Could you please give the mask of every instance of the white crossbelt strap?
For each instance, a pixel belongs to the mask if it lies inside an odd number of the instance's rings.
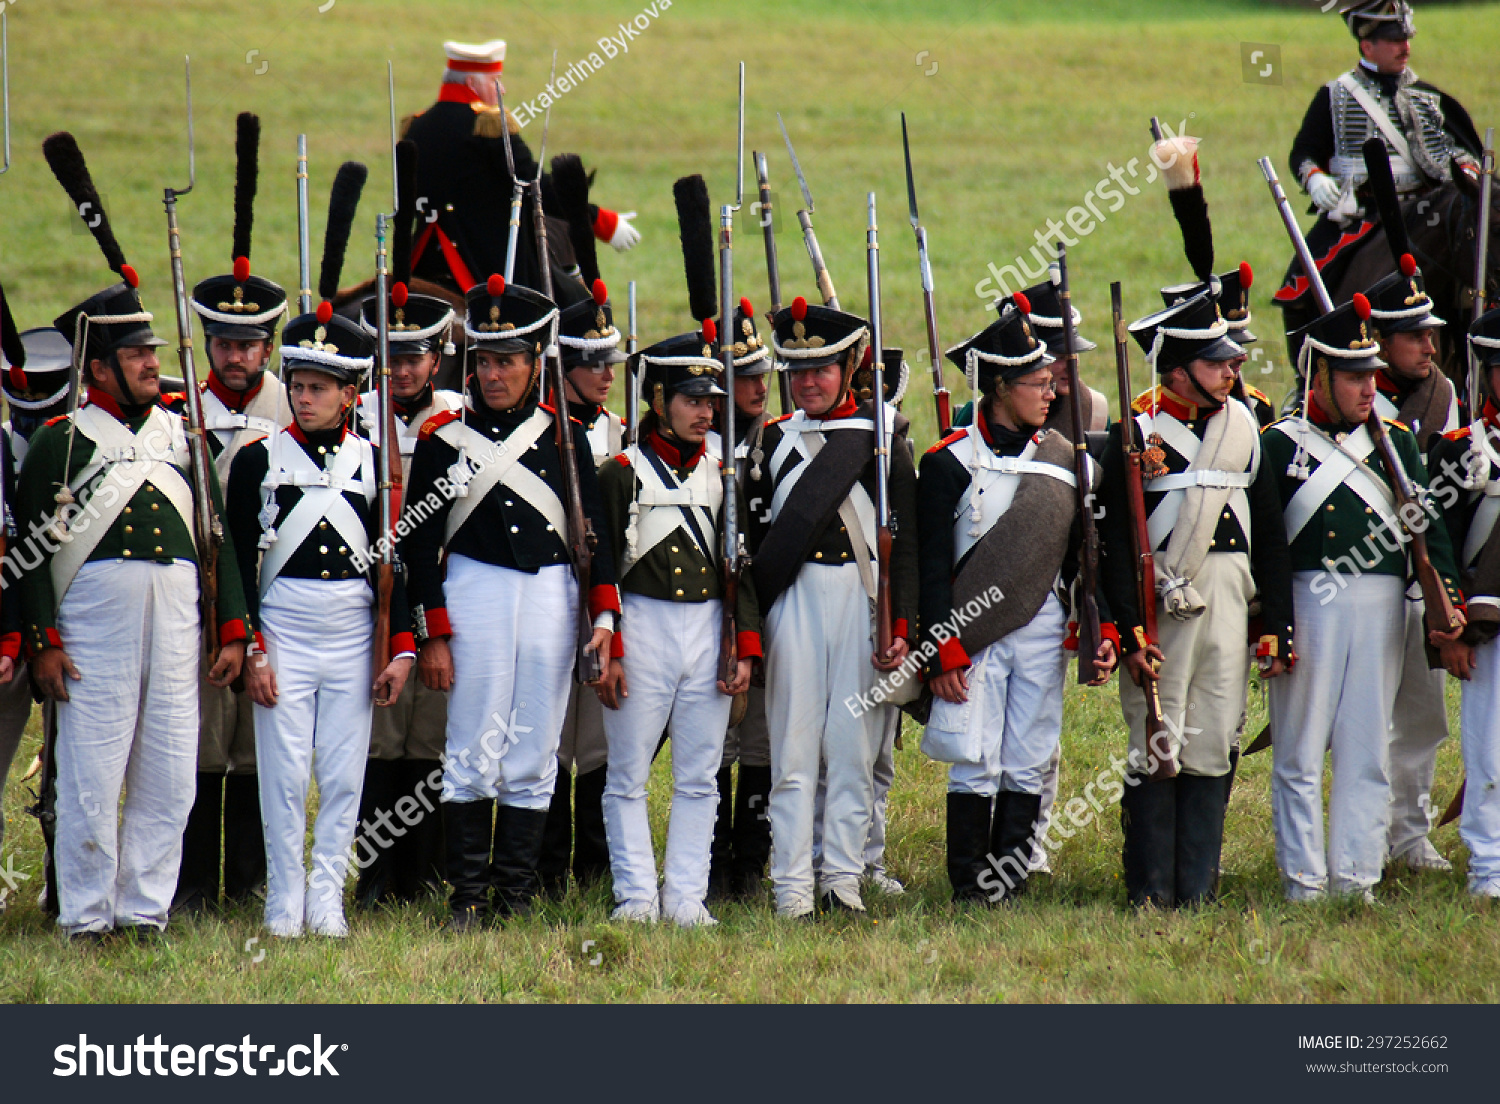
[[[791,491],[825,443],[823,421],[808,419],[800,409],[780,424],[783,435],[772,457],[772,471],[779,474],[794,451],[804,459],[778,483],[772,499],[772,518],[776,517]],[[856,480],[838,512],[852,545],[865,589],[873,599],[876,583],[873,561],[876,544],[876,513],[874,503],[861,483]],[[872,419],[839,419],[832,424],[835,431],[874,431]],[[893,411],[887,406],[884,411],[891,422],[887,427],[893,434]]]
[[[686,530],[703,555],[713,562],[716,549],[702,547],[696,534],[701,533],[710,541],[716,531],[715,520],[723,500],[723,488],[718,460],[706,455],[697,464],[685,482],[677,482],[675,473],[667,472],[675,481],[669,486],[650,460],[643,457],[639,446],[633,446],[625,451],[641,484],[637,497],[639,511],[634,555],[627,552],[621,574],[622,579],[636,563],[679,528]],[[687,523],[685,515],[691,510],[698,529]]]
[[[1485,482],[1475,489],[1483,495],[1483,500],[1479,503],[1466,538],[1463,550],[1462,566],[1467,567],[1472,565],[1487,543],[1497,521],[1500,517],[1500,482],[1491,477],[1495,469],[1500,463],[1500,457],[1489,438],[1485,424],[1481,421],[1471,425],[1471,448],[1475,447],[1487,459]]]
[[[553,415],[539,406],[526,421],[522,423],[503,441],[491,441],[461,422],[456,421],[439,428],[437,435],[459,451],[467,459],[470,470],[463,478],[468,484],[468,493],[456,499],[447,519],[444,542],[449,541],[496,485],[504,485],[543,515],[556,533],[566,538],[566,515],[559,497],[552,487],[520,462],[522,458],[552,425]]]
[[[55,600],[60,604],[74,577],[136,494],[148,482],[160,490],[178,512],[190,536],[195,538],[193,497],[189,483],[176,466],[186,469],[190,461],[182,419],[160,407],[154,407],[138,432],[134,434],[119,420],[92,404],[76,411],[75,430],[96,444],[94,454],[69,485],[75,495],[99,474],[109,468],[108,478],[117,495],[95,506],[92,494],[87,502],[79,501],[89,522],[62,541],[50,564]]]
[[[586,434],[596,468],[620,453],[623,446],[623,424],[618,416],[606,409],[595,421]]]
[[[216,394],[204,384],[201,389],[205,429],[215,434],[222,449],[214,462],[221,486],[226,485],[232,462],[239,449],[251,441],[272,436],[286,423],[276,419],[290,416],[289,406],[284,402],[284,388],[279,379],[266,374],[262,388],[242,412],[231,412]]]
[[[431,405],[416,414],[405,424],[397,418],[398,442],[403,465],[403,478],[409,477],[411,459],[423,425],[435,415],[458,408],[462,403],[462,396],[450,390],[433,390]],[[361,396],[359,407],[360,424],[363,434],[376,447],[380,446],[381,429],[379,422],[377,393],[372,391]]]
[[[1188,427],[1166,411],[1158,411],[1154,416],[1148,413],[1138,414],[1136,418],[1143,440],[1153,431],[1159,433],[1164,443],[1188,461],[1189,470],[1157,477],[1146,482],[1144,488],[1148,492],[1163,492],[1148,521],[1148,534],[1153,549],[1159,549],[1170,536],[1181,510],[1184,490],[1191,486],[1234,489],[1237,493],[1231,495],[1229,505],[1248,541],[1251,530],[1248,496],[1245,492],[1252,483],[1258,471],[1260,459],[1259,428],[1256,422],[1255,443],[1249,470],[1242,472],[1226,472],[1193,468],[1203,441]],[[1242,411],[1253,420],[1255,415],[1235,399],[1226,405],[1226,411]]]
[[[1378,515],[1393,534],[1401,532],[1395,512],[1395,499],[1390,489],[1363,463],[1375,447],[1367,426],[1362,425],[1344,440],[1342,449],[1316,426],[1311,426],[1303,441],[1306,451],[1320,465],[1295,494],[1285,509],[1286,529],[1289,543],[1295,539],[1340,485],[1347,485]],[[1279,423],[1274,429],[1291,436]]]
[[[954,515],[954,562],[958,563],[1010,508],[1023,474],[1046,475],[1076,488],[1076,473],[1052,464],[1033,460],[1038,447],[1035,437],[1029,441],[1018,456],[997,456],[983,440],[978,428],[969,426],[964,439],[949,446],[954,456],[966,469],[974,471],[974,477],[958,502]],[[977,535],[971,535],[974,528],[969,514],[974,495],[979,496],[981,513]]]
[[[277,487],[298,486],[304,493],[275,527],[274,536],[261,561],[258,587],[262,598],[289,559],[323,519],[328,520],[358,562],[368,553],[369,541],[365,523],[344,495],[346,491],[362,492],[367,504],[373,503],[377,490],[373,449],[369,442],[356,436],[348,435],[327,469],[320,468],[287,431],[280,431],[261,490],[263,504],[273,502]],[[264,525],[270,507],[266,506],[261,514]]]
[[[1416,166],[1416,162],[1406,138],[1392,123],[1385,109],[1351,74],[1346,72],[1337,79],[1368,114],[1394,150],[1410,166]]]

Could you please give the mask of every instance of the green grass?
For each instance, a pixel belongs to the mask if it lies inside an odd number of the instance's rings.
[[[733,185],[734,61],[747,60],[747,146],[770,154],[786,299],[813,288],[792,217],[800,203],[773,114],[782,110],[815,194],[820,240],[846,305],[864,309],[864,193],[877,190],[882,213],[886,340],[916,351],[924,342],[914,254],[906,218],[898,113],[908,112],[945,345],[976,331],[987,320],[974,286],[1033,242],[1032,230],[1062,217],[1112,165],[1145,156],[1151,114],[1198,133],[1221,270],[1247,258],[1257,270],[1255,314],[1273,370],[1250,378],[1279,399],[1289,380],[1268,299],[1290,252],[1253,161],[1270,154],[1280,169],[1313,89],[1353,62],[1353,44],[1339,19],[1312,6],[1176,0],[1154,4],[859,0],[745,5],[677,0],[630,47],[555,108],[549,151],[578,150],[599,169],[598,200],[637,212],[645,240],[633,253],[600,257],[618,303],[627,280],[639,281],[643,342],[689,328],[670,188],[676,176],[702,171],[718,204]],[[1246,762],[1230,808],[1225,903],[1195,914],[1133,915],[1122,909],[1117,816],[1080,831],[1053,860],[1057,873],[1016,909],[953,913],[943,865],[943,768],[923,758],[909,728],[892,799],[891,867],[911,887],[904,899],[872,899],[871,921],[785,925],[764,908],[726,907],[715,932],[611,928],[603,895],[570,899],[529,922],[464,941],[438,933],[438,904],[357,920],[348,944],[259,942],[253,913],[182,926],[164,949],[118,947],[82,956],[59,941],[34,906],[39,838],[15,779],[36,748],[28,739],[5,797],[6,851],[31,878],[0,922],[0,1000],[17,1001],[1322,1001],[1495,1001],[1500,995],[1495,915],[1475,908],[1462,890],[1463,849],[1453,826],[1434,834],[1459,873],[1387,882],[1378,911],[1282,904],[1274,864],[1267,755]],[[442,38],[508,38],[511,99],[535,95],[555,45],[565,65],[647,3],[494,4],[341,0],[323,16],[309,0],[273,0],[234,12],[201,0],[104,5],[77,0],[24,0],[11,7],[13,168],[0,182],[0,274],[22,327],[41,323],[104,284],[109,274],[38,154],[41,138],[60,127],[75,130],[163,332],[172,331],[161,188],[185,183],[180,56],[193,54],[199,185],[179,206],[190,282],[228,266],[234,113],[254,109],[265,126],[254,268],[288,286],[295,283],[294,138],[306,131],[312,154],[315,240],[335,165],[360,157],[373,171],[344,282],[365,277],[375,211],[386,206],[384,61],[395,61],[399,114],[421,109],[436,92]],[[1121,279],[1132,317],[1154,308],[1157,287],[1188,272],[1161,183],[1144,189],[1069,253],[1076,299],[1096,341],[1107,336],[1108,281]],[[1500,6],[1422,8],[1415,69],[1465,101],[1482,129],[1500,100]],[[1125,742],[1116,692],[1069,689],[1062,799],[1078,794]],[[738,288],[764,307],[764,258],[752,217],[738,220]],[[1240,42],[1281,44],[1285,84],[1241,82]],[[1447,801],[1461,773],[1455,740],[1440,754],[1436,800]],[[922,447],[935,435],[920,381],[906,405]],[[1085,377],[1114,396],[1108,350],[1084,357]],[[652,815],[661,840],[668,775],[656,773]],[[102,59],[112,43],[120,61],[63,65],[64,58]],[[1251,733],[1263,724],[1264,704],[1252,695]]]

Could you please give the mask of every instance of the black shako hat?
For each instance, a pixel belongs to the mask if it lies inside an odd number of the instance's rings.
[[[1243,354],[1244,349],[1229,337],[1229,324],[1223,317],[1212,290],[1208,289],[1189,299],[1131,323],[1128,329],[1146,353],[1147,360],[1159,375],[1190,364],[1195,360],[1227,361]]]
[[[1066,354],[1065,348],[1061,298],[1057,285],[1049,280],[1024,289],[1022,293],[1030,304],[1028,320],[1048,347],[1052,359],[1062,359]],[[1074,349],[1076,354],[1096,349],[1097,344],[1083,336],[1078,329],[1082,322],[1082,316],[1075,305],[1071,311],[1074,330]]]
[[[1478,360],[1487,368],[1500,367],[1500,307],[1487,312],[1474,321],[1469,330],[1468,337]]]
[[[613,322],[612,309],[608,301],[608,289],[602,279],[594,279],[588,295],[572,294],[570,302],[563,303],[564,295],[559,293],[559,343],[565,369],[619,364],[627,359],[618,348],[622,336]]]
[[[1000,302],[998,319],[978,333],[947,350],[944,356],[964,370],[971,390],[978,396],[989,394],[997,379],[1008,381],[1019,378],[1047,365],[1056,359],[1045,340],[1038,336],[1030,320],[1032,305],[1025,293],[1020,292]]]
[[[1401,41],[1413,38],[1416,34],[1412,7],[1404,0],[1367,0],[1360,3],[1350,4],[1340,10],[1353,35],[1359,40],[1370,39]]]
[[[1377,370],[1384,365],[1378,356],[1378,344],[1372,335],[1370,323],[1371,307],[1367,297],[1357,292],[1351,301],[1316,319],[1293,334],[1299,340],[1298,373],[1306,374],[1310,366],[1320,371],[1337,370],[1363,373]]]
[[[722,363],[715,357],[717,332],[713,319],[707,319],[702,330],[668,338],[639,352],[638,363],[649,404],[659,417],[664,416],[667,398],[674,393],[692,396],[726,395],[721,385]]]
[[[485,349],[500,352],[524,352],[539,356],[550,337],[550,327],[558,316],[558,309],[552,300],[534,290],[506,282],[501,274],[492,274],[486,282],[473,286],[466,295],[465,333],[471,350]]]
[[[1238,268],[1218,275],[1206,282],[1200,281],[1163,287],[1161,291],[1164,305],[1171,307],[1193,298],[1207,290],[1214,293],[1222,315],[1229,326],[1228,338],[1242,346],[1259,340],[1249,329],[1251,315],[1249,304],[1249,290],[1253,283],[1253,271],[1248,262],[1241,262]]]
[[[843,361],[846,354],[869,338],[869,325],[863,318],[830,307],[808,304],[804,297],[797,296],[789,306],[776,313],[773,320],[772,345],[780,370],[794,371]]]
[[[1404,332],[1410,332],[1445,326],[1446,322],[1432,313],[1432,301],[1426,290],[1420,270],[1413,256],[1408,253],[1401,257],[1398,271],[1390,274],[1378,281],[1364,293],[1371,307],[1370,316],[1374,329],[1383,335]]]

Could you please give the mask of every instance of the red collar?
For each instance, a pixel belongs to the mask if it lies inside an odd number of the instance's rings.
[[[465,84],[449,83],[443,83],[440,88],[439,102],[465,103],[470,104],[482,102],[477,94]]]
[[[100,407],[118,420],[125,421],[125,416],[118,403],[109,394],[90,384],[87,392],[86,404]]]
[[[830,421],[854,416],[858,410],[858,404],[852,392],[846,392],[844,400],[819,418],[810,420]]]
[[[1204,413],[1205,408],[1200,404],[1188,401],[1164,386],[1160,386],[1155,389],[1158,409],[1167,413],[1185,423],[1189,423],[1211,416],[1215,411]]]
[[[1484,424],[1493,427],[1500,428],[1500,410],[1495,405],[1493,399],[1487,399],[1484,406],[1481,417]]]
[[[662,437],[658,429],[653,428],[646,439],[656,454],[673,467],[692,468],[706,451],[706,443],[701,441],[690,455],[684,455],[681,446]]]
[[[216,373],[211,370],[205,386],[232,412],[241,412],[256,397],[264,385],[265,379],[264,370],[259,376],[254,386],[243,392],[236,392],[225,386]]]
[[[294,419],[287,428],[289,435],[300,444],[305,445],[309,443],[307,437],[298,424]],[[345,439],[348,435],[348,426],[340,424],[339,444]]]
[[[1345,424],[1344,419],[1330,414],[1321,405],[1315,391],[1309,391],[1308,402],[1308,413],[1309,419],[1312,423],[1321,427],[1341,426]]]
[[[1388,369],[1382,368],[1375,376],[1377,390],[1391,397],[1399,396],[1401,389],[1401,385],[1388,374]]]

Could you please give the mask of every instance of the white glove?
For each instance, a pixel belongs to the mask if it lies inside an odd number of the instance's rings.
[[[636,212],[620,212],[614,234],[609,239],[609,243],[617,252],[625,252],[634,247],[641,239],[640,233],[630,224],[630,220],[636,217]]]
[[[1324,212],[1329,212],[1338,204],[1342,191],[1338,182],[1330,175],[1325,172],[1318,171],[1313,173],[1309,178],[1306,186],[1307,192],[1314,205]]]

